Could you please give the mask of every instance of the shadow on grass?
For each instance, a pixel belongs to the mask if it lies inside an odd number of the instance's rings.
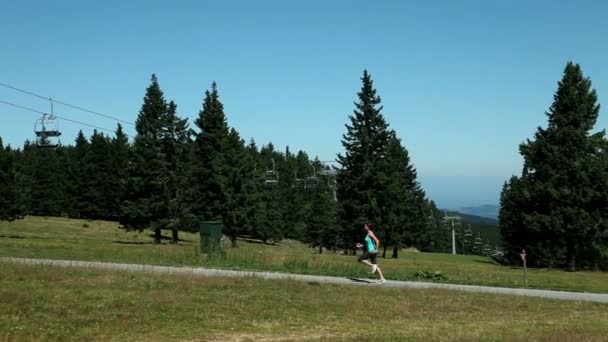
[[[4,238],[19,239],[23,239],[27,238],[25,236],[13,235],[0,235],[0,238]]]
[[[242,242],[254,244],[259,244],[271,246],[281,246],[281,245],[275,242],[269,243],[271,242],[266,242],[265,244],[262,240],[248,237],[239,237],[238,236],[237,241]]]
[[[164,235],[161,235],[161,240],[166,240],[164,241],[172,240],[172,237]],[[194,242],[191,240],[186,240],[179,238],[178,237],[178,242]],[[152,233],[153,234],[148,234],[148,238],[149,237],[152,239],[156,238],[154,237],[156,236]]]
[[[117,244],[134,245],[150,245],[154,244],[153,241],[128,241],[120,240],[116,240],[112,242]]]
[[[491,265],[500,266],[500,264],[494,261],[483,260],[479,259],[475,259],[472,261],[479,263],[489,264]]]
[[[44,239],[48,240],[52,238],[46,237],[31,236],[13,235],[0,235],[0,238],[20,239]]]
[[[151,239],[148,241],[143,241],[121,240],[114,240],[113,242],[118,244],[125,245],[154,245],[154,234],[151,234],[147,236]],[[161,235],[161,241],[173,241],[173,238],[170,237],[165,235]],[[194,241],[190,240],[179,239],[176,241],[181,242],[192,242]]]
[[[347,278],[347,279],[353,281],[353,282],[362,283],[372,283],[372,281],[367,280],[363,279],[348,277]]]

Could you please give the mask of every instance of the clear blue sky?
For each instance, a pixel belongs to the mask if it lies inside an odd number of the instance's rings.
[[[498,202],[502,183],[523,166],[517,146],[547,122],[544,113],[549,106],[567,60],[579,63],[598,91],[600,102],[608,102],[608,21],[608,2],[539,0],[499,1],[246,1],[11,1],[0,1],[0,82],[131,121],[135,119],[151,74],[156,73],[167,98],[177,101],[180,116],[193,119],[201,107],[203,92],[216,80],[230,125],[236,127],[245,139],[254,138],[260,145],[271,141],[279,148],[301,149],[326,161],[342,150],[340,140],[359,89],[362,70],[368,68],[383,101],[385,118],[404,140],[427,194],[443,208]],[[34,114],[0,104],[0,135],[7,144],[20,145],[33,135]],[[0,87],[0,99],[48,112],[48,102]],[[56,114],[107,128],[115,128],[116,122],[57,105]],[[79,128],[91,135],[91,129],[62,121],[63,142],[71,144]],[[596,129],[607,127],[606,111],[602,109]]]

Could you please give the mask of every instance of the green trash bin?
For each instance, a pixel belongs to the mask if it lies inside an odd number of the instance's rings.
[[[220,253],[223,251],[222,241],[223,234],[222,236],[223,223],[220,221],[206,221],[201,223],[200,230],[200,249],[201,253],[213,254]]]

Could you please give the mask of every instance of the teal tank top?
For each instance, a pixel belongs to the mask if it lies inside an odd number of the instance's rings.
[[[371,253],[372,252],[375,250],[375,246],[374,242],[369,235],[366,235],[365,240],[364,240],[366,244],[367,252]]]

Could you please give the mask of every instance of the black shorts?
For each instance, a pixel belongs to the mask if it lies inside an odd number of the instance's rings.
[[[370,259],[372,264],[377,264],[377,253],[371,253],[366,251],[357,259],[360,261],[368,259]]]

